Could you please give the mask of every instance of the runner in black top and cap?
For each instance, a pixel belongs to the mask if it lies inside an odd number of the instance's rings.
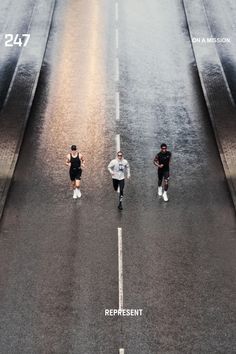
[[[154,165],[158,167],[158,194],[159,196],[163,196],[164,201],[168,201],[167,190],[168,190],[169,172],[169,165],[171,158],[171,152],[167,150],[167,146],[164,142],[162,145],[161,143],[161,151],[155,156],[154,161],[153,160]],[[162,195],[162,182],[164,178],[164,191]]]
[[[77,151],[77,149],[76,145],[72,145],[71,148],[71,153],[67,155],[66,165],[70,167],[69,173],[72,184],[73,192],[73,199],[79,198],[81,197],[80,184],[81,177],[82,173],[82,171],[81,167],[84,167],[84,159],[81,153]]]

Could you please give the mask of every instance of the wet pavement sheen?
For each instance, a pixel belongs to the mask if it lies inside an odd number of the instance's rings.
[[[0,345],[2,353],[45,353],[116,354],[120,348],[125,348],[125,354],[216,353],[234,353],[236,345],[235,324],[236,311],[235,302],[236,287],[235,270],[236,228],[235,213],[226,182],[199,82],[181,1],[120,1],[118,25],[115,18],[115,3],[107,0],[75,1],[57,2],[46,54],[34,103],[17,167],[0,228]],[[115,154],[115,135],[120,133],[122,149],[131,166],[131,180],[126,183],[123,213],[117,211],[117,196],[113,191],[107,165]],[[143,308],[143,316],[138,318],[109,318],[104,316],[105,308],[118,308],[117,227],[123,227],[124,308]],[[169,203],[165,203],[156,196],[157,182],[152,160],[164,140],[173,154],[169,194]],[[73,201],[65,159],[71,144],[77,144],[86,160],[81,187],[82,199]],[[115,119],[115,91],[120,90],[120,122]],[[115,58],[118,53],[120,64],[120,83],[115,83]],[[119,51],[115,50],[115,25],[119,30]]]

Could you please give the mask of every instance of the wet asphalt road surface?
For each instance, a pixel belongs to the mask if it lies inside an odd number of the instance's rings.
[[[8,47],[4,45],[6,39],[9,39],[9,37],[5,38],[5,34],[13,34],[14,36],[17,34],[28,33],[28,28],[31,18],[33,12],[34,6],[35,1],[31,0],[22,0],[18,1],[12,0],[3,0],[0,5],[0,47],[1,51],[0,60],[0,109],[2,108],[6,97],[7,92],[9,88],[11,81],[19,56],[21,52],[21,47],[17,46]]]
[[[181,1],[119,1],[118,6],[111,0],[71,1],[58,1],[35,101],[0,229],[0,329],[1,353],[47,353],[114,354],[124,347],[125,354],[206,353],[235,353],[236,343],[235,325],[236,311],[235,301],[236,287],[235,271],[236,227],[235,215],[200,86]],[[124,208],[122,212],[117,211],[117,196],[113,191],[107,167],[116,150],[115,136],[120,133],[121,147],[131,166],[131,180],[126,182]],[[144,314],[140,317],[127,318],[104,317],[104,309],[118,308],[118,292],[117,227],[123,227],[124,308],[142,308]],[[156,196],[157,184],[156,173],[152,160],[164,140],[173,154],[168,204]],[[72,200],[65,157],[71,144],[77,144],[86,158],[86,167],[83,172],[81,200]],[[116,107],[115,98],[118,91],[120,96],[120,120],[116,120]],[[116,72],[116,58],[119,58],[119,73]]]
[[[234,0],[226,0],[223,5],[220,0],[208,0],[204,1],[205,7],[213,37],[218,38],[222,41],[216,44],[217,50],[221,60],[227,80],[235,102],[236,102],[236,59],[235,55],[236,49],[236,8]],[[223,38],[228,40],[229,38],[230,42],[229,44],[222,42]]]

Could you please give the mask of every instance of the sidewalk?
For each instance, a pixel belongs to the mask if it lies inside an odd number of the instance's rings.
[[[216,139],[221,159],[235,208],[236,210],[236,111],[230,90],[214,43],[207,43],[201,40],[213,37],[211,32],[203,2],[202,0],[183,0],[188,25],[191,38],[199,38],[200,42],[192,42],[192,45],[196,61],[200,79],[204,95],[208,109]]]
[[[14,172],[23,139],[24,133],[35,93],[42,63],[46,47],[53,14],[55,4],[55,0],[37,0],[31,22],[29,27],[30,39],[29,44],[25,47],[23,47],[10,85],[3,109],[0,115],[0,204],[0,217],[1,219],[9,188]]]

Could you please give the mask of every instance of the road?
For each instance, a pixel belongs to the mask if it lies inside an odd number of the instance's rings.
[[[6,96],[7,92],[9,88],[12,76],[20,54],[21,49],[19,46],[7,47],[3,45],[3,44],[7,38],[5,38],[5,34],[16,34],[27,33],[31,17],[33,12],[34,6],[34,0],[22,0],[18,1],[10,0],[3,0],[0,5],[0,40],[1,46],[0,69],[0,108],[2,109]],[[26,19],[23,22],[22,19]]]
[[[234,353],[236,346],[235,324],[236,308],[235,304],[236,284],[235,273],[236,227],[235,212],[227,185],[200,85],[181,1],[117,1],[101,0],[81,1],[57,1],[51,32],[30,119],[0,228],[0,352],[5,354],[22,353],[45,353],[114,354],[123,348],[125,354],[145,354]],[[124,208],[121,213],[117,208],[117,196],[113,191],[107,165],[116,154],[116,135],[120,135],[121,148],[131,167],[131,180],[126,182]],[[152,161],[162,142],[166,142],[173,155],[168,204],[156,197],[157,177]],[[81,200],[73,200],[65,159],[71,144],[77,144],[86,158],[86,167],[83,172]],[[118,285],[118,227],[122,228],[124,309],[143,309],[143,315],[138,317],[106,317],[104,310],[119,308]]]
[[[235,32],[236,24],[235,17],[236,11],[235,4],[233,0],[227,0],[222,6],[222,2],[218,0],[214,1],[210,0],[206,0],[205,3],[206,12],[208,17],[213,37],[223,39],[221,38],[230,39],[230,44],[226,45],[222,43],[217,43],[217,50],[221,59],[225,74],[235,102],[236,102],[236,58],[235,60],[236,40]]]

